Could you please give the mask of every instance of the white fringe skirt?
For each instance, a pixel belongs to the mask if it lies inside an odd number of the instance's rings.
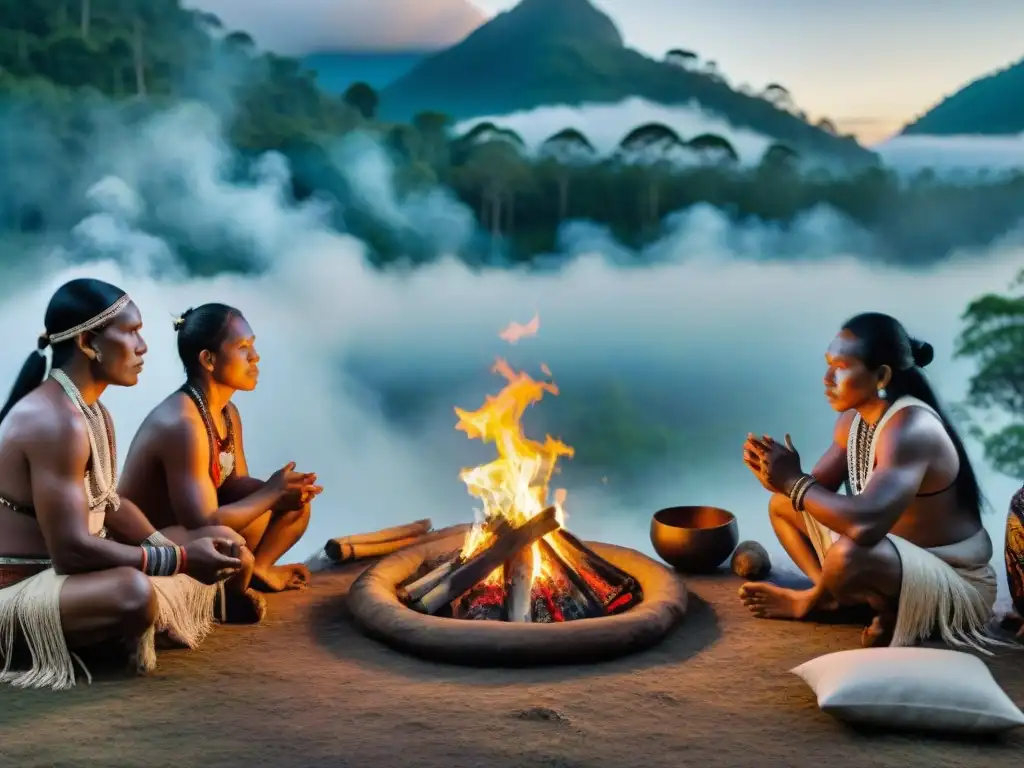
[[[75,664],[79,665],[91,683],[91,675],[79,658],[68,648],[60,618],[60,593],[66,578],[49,568],[0,590],[0,681],[17,687],[62,690],[74,687],[76,683]],[[169,639],[189,649],[195,649],[212,629],[214,604],[220,585],[205,585],[183,574],[170,577],[152,577],[151,581],[159,603],[157,622],[140,637],[136,656],[140,673],[152,671],[156,666],[155,638],[157,633],[166,633]],[[12,670],[14,650],[18,638],[23,638],[32,660],[27,670]]]

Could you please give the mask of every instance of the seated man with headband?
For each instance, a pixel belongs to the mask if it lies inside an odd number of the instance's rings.
[[[256,558],[250,586],[266,592],[300,588],[308,582],[309,572],[302,564],[278,565],[278,561],[297,541],[308,526],[311,500],[321,492],[314,475],[294,471],[294,463],[287,464],[265,482],[249,476],[239,412],[230,399],[237,390],[252,391],[257,383],[259,358],[252,329],[238,310],[222,304],[206,304],[186,312],[175,324],[179,354],[188,377],[184,385],[157,406],[144,421],[130,447],[119,489],[122,495],[140,505],[159,527],[176,526],[191,532],[209,526],[226,526],[241,535]],[[249,583],[229,583],[227,601],[235,606],[249,604],[262,616],[264,599],[251,591]]]
[[[772,496],[768,515],[783,547],[814,584],[801,592],[766,583],[743,584],[740,599],[756,617],[804,620],[815,610],[831,610],[843,605],[867,604],[877,615],[861,636],[863,645],[912,645],[937,633],[947,644],[979,649],[1003,643],[987,631],[996,595],[992,542],[981,521],[981,496],[978,483],[960,437],[943,413],[922,368],[932,361],[931,346],[911,338],[896,318],[870,312],[849,319],[826,352],[825,393],[831,405],[839,414],[831,447],[808,475],[801,469],[800,458],[790,442],[750,435],[744,447],[745,462]],[[848,494],[837,493],[845,483]]]
[[[156,531],[134,503],[120,499],[116,491],[116,445],[112,421],[98,399],[108,386],[135,386],[147,348],[140,334],[142,320],[138,308],[121,289],[99,280],[77,279],[60,286],[48,304],[39,349],[26,360],[0,416],[0,680],[22,687],[71,688],[76,682],[74,662],[82,663],[71,649],[112,641],[125,645],[138,671],[150,671],[156,664],[154,637],[157,631],[188,647],[195,647],[211,627],[216,585],[241,569],[237,545],[227,538],[194,537],[180,547]],[[48,375],[44,349],[52,345],[52,366]]]

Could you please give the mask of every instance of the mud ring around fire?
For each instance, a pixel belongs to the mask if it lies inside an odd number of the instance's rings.
[[[591,619],[545,624],[461,620],[421,614],[404,605],[398,598],[397,588],[425,564],[460,545],[461,535],[411,547],[384,558],[364,572],[352,585],[347,602],[355,623],[365,634],[399,651],[430,660],[470,666],[519,667],[558,664],[592,663],[642,651],[659,643],[677,626],[687,609],[687,590],[681,577],[668,568],[635,550],[597,542],[586,542],[593,551],[636,578],[643,591],[643,601],[624,613]]]

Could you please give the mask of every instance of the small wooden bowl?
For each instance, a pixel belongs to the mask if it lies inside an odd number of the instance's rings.
[[[738,544],[738,526],[735,516],[724,509],[708,506],[677,506],[663,509],[655,513],[651,520],[650,537],[655,550],[662,559],[679,570],[689,573],[707,573],[715,571],[728,559]]]

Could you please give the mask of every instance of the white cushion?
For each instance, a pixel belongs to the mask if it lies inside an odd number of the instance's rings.
[[[896,647],[848,650],[819,657],[790,670],[806,682],[815,693],[821,710],[841,720],[887,727],[981,734],[1005,731],[1024,724],[1024,714],[997,684],[987,667],[980,659],[970,654],[943,649]]]

